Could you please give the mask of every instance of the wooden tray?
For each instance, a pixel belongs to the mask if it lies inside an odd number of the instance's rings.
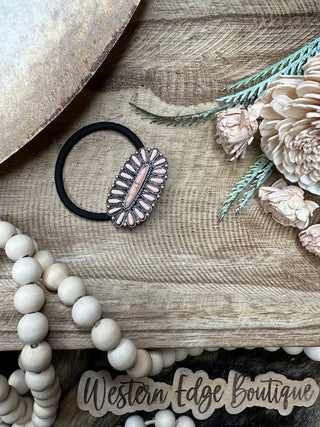
[[[87,86],[61,115],[28,145],[1,166],[0,196],[1,218],[10,221],[37,240],[42,248],[50,249],[58,261],[67,262],[73,274],[84,277],[90,294],[97,296],[103,305],[104,315],[118,320],[126,336],[132,338],[139,347],[319,345],[320,324],[319,283],[319,259],[303,250],[298,242],[296,230],[282,227],[262,212],[259,202],[254,198],[239,219],[230,214],[220,225],[216,219],[220,204],[227,192],[259,154],[259,147],[251,148],[243,160],[231,163],[215,141],[215,126],[211,121],[199,126],[177,128],[153,125],[137,117],[130,109],[129,101],[159,113],[175,114],[207,108],[223,86],[282,58],[318,36],[319,8],[314,2],[245,2],[238,0],[232,3],[211,1],[159,2],[155,0],[141,4],[117,46]],[[147,146],[158,146],[169,159],[169,178],[163,193],[151,217],[142,225],[131,231],[116,229],[112,224],[86,221],[71,214],[61,203],[56,193],[53,179],[55,162],[61,146],[74,131],[85,125],[100,120],[113,120],[128,126],[140,136]],[[122,136],[101,132],[87,138],[71,152],[64,172],[68,190],[78,204],[88,209],[104,211],[106,196],[114,176],[133,148]],[[89,332],[73,326],[70,310],[59,303],[55,294],[49,294],[45,312],[49,316],[51,330],[49,339],[54,348],[82,348],[91,346]],[[22,347],[15,332],[19,316],[12,308],[12,298],[17,287],[10,279],[11,264],[2,253],[0,274],[1,310],[0,325],[2,350]]]
[[[0,0],[0,37],[1,41],[0,60],[0,91],[1,95],[0,114],[1,139],[0,144],[0,163],[24,145],[57,116],[83,87],[101,64],[122,33],[136,8],[140,0],[94,0],[87,2],[76,0],[69,2],[62,0],[23,0],[15,1]]]

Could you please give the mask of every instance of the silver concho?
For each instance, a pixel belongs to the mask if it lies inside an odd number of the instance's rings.
[[[140,148],[136,153],[130,156],[116,178],[108,195],[107,200],[107,212],[111,217],[117,227],[124,226],[134,227],[138,224],[146,219],[159,197],[167,178],[168,169],[167,160],[160,152],[157,148]]]

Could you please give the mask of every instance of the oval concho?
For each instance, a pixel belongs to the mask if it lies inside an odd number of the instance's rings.
[[[125,164],[116,178],[108,195],[107,202],[107,212],[112,218],[116,226],[126,226],[133,227],[145,220],[150,213],[160,194],[167,178],[168,169],[167,160],[160,152],[157,148],[141,148],[127,160]]]

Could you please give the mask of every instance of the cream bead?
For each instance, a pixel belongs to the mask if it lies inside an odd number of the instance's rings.
[[[213,352],[219,350],[219,347],[205,347],[205,350],[209,352]]]
[[[26,344],[31,344],[41,342],[45,338],[48,333],[49,329],[49,325],[47,317],[43,313],[37,312],[35,313],[27,314],[22,317],[19,322],[17,327],[18,335],[21,341]]]
[[[51,252],[47,250],[39,250],[34,254],[34,258],[38,261],[41,266],[42,270],[45,271],[48,267],[54,263],[54,258]]]
[[[126,421],[124,427],[145,427],[145,425],[144,421],[142,417],[138,415],[131,415]]]
[[[304,347],[304,353],[312,360],[316,361],[320,361],[320,347]]]
[[[26,256],[32,256],[35,250],[34,244],[32,239],[29,236],[22,234],[16,235],[10,238],[7,242],[5,246],[5,252],[9,259],[15,261]]]
[[[163,357],[161,351],[155,350],[150,350],[149,353],[151,357],[152,361],[152,368],[150,374],[150,376],[154,376],[159,374],[162,370],[164,366],[163,363]]]
[[[69,276],[69,270],[66,264],[62,263],[54,263],[50,265],[49,265],[43,274],[43,282],[46,288],[51,291],[57,291],[58,287],[62,280]]]
[[[9,385],[6,377],[2,375],[0,375],[0,402],[1,402],[6,399],[9,393]]]
[[[58,377],[57,375],[54,384],[47,389],[46,389],[42,391],[37,391],[33,390],[32,393],[33,397],[38,400],[40,401],[49,399],[59,394],[60,390],[60,382]]]
[[[176,422],[176,427],[196,427],[195,423],[194,422],[189,416],[183,415],[178,418]]]
[[[171,348],[167,348],[165,349],[161,349],[161,351],[163,358],[163,362],[164,368],[166,368],[174,364],[175,362],[175,356],[176,358],[175,350]]]
[[[25,372],[20,369],[18,369],[11,374],[8,380],[8,384],[14,387],[19,394],[22,395],[26,394],[29,390],[29,388],[26,383],[25,380]]]
[[[0,221],[0,248],[4,248],[7,242],[10,238],[16,234],[16,229],[11,223],[4,221]]]
[[[58,404],[55,405],[50,407],[45,408],[41,406],[36,402],[35,401],[33,408],[34,411],[37,416],[41,418],[45,418],[50,417],[56,414],[58,409]]]
[[[24,257],[15,262],[12,268],[12,277],[15,282],[19,285],[24,285],[36,282],[40,279],[42,274],[42,270],[40,265],[38,261],[32,257]]]
[[[26,423],[31,420],[32,413],[33,407],[33,399],[29,397],[23,397],[24,402],[25,400],[26,408],[24,414],[20,417],[12,427],[14,426],[18,427],[19,426],[25,426]]]
[[[176,348],[175,351],[175,360],[178,362],[180,362],[184,360],[188,355],[188,349],[186,348]]]
[[[46,370],[39,372],[41,373],[36,373],[28,371],[26,371],[25,375],[25,379],[27,384],[31,391],[43,391],[47,389],[53,385],[55,381],[56,377],[55,370],[53,366],[54,365],[49,365],[49,366]]]
[[[24,234],[21,229],[20,229],[16,227],[15,230],[16,230],[16,234],[21,235],[19,234]]]
[[[137,349],[135,345],[131,340],[125,338],[121,338],[120,342],[116,348],[112,350],[107,353],[108,360],[113,368],[119,371],[124,371],[133,367],[136,361],[137,357]]]
[[[176,423],[176,419],[174,414],[171,410],[167,409],[165,410],[159,410],[155,415],[155,427],[175,427]]]
[[[69,276],[62,280],[58,287],[57,291],[59,300],[63,303],[68,306],[72,306],[78,299],[86,295],[87,292],[86,287],[82,279],[78,277],[74,276]]]
[[[0,402],[0,416],[6,415],[16,409],[19,403],[20,396],[19,395],[15,388],[11,386],[9,386],[9,392],[7,396],[4,400]]]
[[[35,398],[35,402],[37,402],[39,406],[43,407],[44,408],[48,408],[56,405],[57,404],[58,404],[61,394],[61,390],[59,389],[57,393],[46,399],[39,399]]]
[[[135,363],[133,367],[127,370],[128,375],[129,375],[134,378],[142,378],[147,376],[150,374],[152,367],[152,360],[150,355],[149,352],[143,349],[138,349],[137,352],[137,358]]]
[[[119,344],[121,337],[121,331],[119,325],[112,319],[104,318],[97,321],[93,327],[91,331],[91,339],[93,343],[96,348],[102,351],[109,351],[115,348]]]
[[[33,239],[32,238],[34,246],[34,250],[35,252],[39,251],[39,245],[37,241]]]
[[[7,414],[1,416],[3,422],[7,423],[10,425],[14,423],[21,418],[24,414],[26,410],[26,404],[24,399],[20,397],[17,407],[14,410]]]
[[[45,302],[45,295],[41,287],[35,284],[29,284],[19,288],[16,292],[14,296],[14,306],[18,312],[24,314],[33,313],[41,310]]]
[[[279,350],[281,348],[279,347],[264,347],[264,349],[271,352],[275,352]]]
[[[97,299],[91,296],[83,296],[75,302],[72,308],[72,318],[75,324],[79,326],[89,328],[93,326],[100,318],[102,313],[102,309],[100,304]]]
[[[18,364],[19,368],[23,371],[25,371],[25,369],[23,365],[22,366],[21,357],[21,352],[18,357]]]
[[[283,350],[287,353],[291,355],[296,355],[300,354],[303,350],[303,347],[283,347]]]
[[[21,353],[21,361],[25,369],[32,372],[39,372],[44,370],[48,368],[51,362],[52,354],[52,350],[50,346],[45,340],[37,344],[25,345]]]
[[[204,349],[199,347],[195,347],[193,348],[189,348],[188,350],[188,354],[191,356],[198,356],[202,354],[204,350]]]
[[[32,417],[32,421],[34,425],[34,427],[51,427],[54,423],[56,418],[56,414],[50,417],[46,418],[42,418],[38,417],[33,411]]]

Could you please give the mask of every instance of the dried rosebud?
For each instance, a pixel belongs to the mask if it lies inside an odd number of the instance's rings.
[[[261,187],[259,190],[259,196],[261,199],[261,203],[263,208],[266,213],[271,213],[273,219],[277,222],[284,226],[289,226],[296,227],[300,229],[303,229],[307,227],[309,223],[309,219],[312,215],[315,209],[316,209],[320,206],[316,203],[309,200],[304,200],[304,191],[299,187],[292,185],[287,185],[282,178],[274,183],[271,187]]]
[[[320,256],[320,224],[316,224],[299,233],[299,238],[303,246],[310,252],[318,256]]]
[[[217,142],[222,145],[225,152],[231,157],[231,161],[244,154],[248,145],[250,145],[254,138],[254,135],[258,129],[258,125],[257,118],[259,117],[260,107],[264,104],[260,102],[252,106],[249,106],[247,110],[242,105],[218,112],[217,115]]]

